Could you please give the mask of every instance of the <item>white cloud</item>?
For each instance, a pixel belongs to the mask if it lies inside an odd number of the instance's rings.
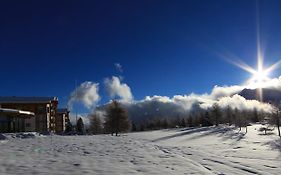
[[[224,108],[228,106],[232,107],[233,108],[249,110],[253,110],[255,108],[259,110],[262,110],[266,112],[269,112],[273,110],[273,108],[271,105],[264,103],[260,103],[259,101],[255,100],[247,100],[243,97],[237,94],[236,94],[231,97],[222,97],[222,98],[218,100],[218,105]]]
[[[104,83],[108,93],[111,98],[119,97],[122,100],[120,101],[128,102],[133,100],[133,95],[132,95],[130,87],[126,84],[125,83],[121,83],[121,81],[118,77],[114,76],[113,75],[111,79],[107,78],[105,79]]]
[[[184,113],[194,110],[193,108],[198,106],[204,109],[211,107],[214,103],[219,101],[222,97],[229,97],[234,94],[240,92],[245,87],[241,86],[219,86],[215,85],[210,94],[205,93],[203,94],[198,94],[192,93],[188,95],[175,95],[171,98],[166,96],[156,96],[158,95],[152,96],[147,96],[142,100],[135,102],[136,103],[145,103],[154,101],[155,102],[163,103],[163,104],[167,103],[171,103],[175,105],[177,107]]]
[[[211,94],[210,95],[211,98],[214,99],[218,99],[222,97],[229,96],[241,91],[242,90],[246,87],[244,86],[237,86],[239,85],[231,86],[217,86],[216,84],[212,90]]]
[[[180,116],[185,117],[191,113],[197,113],[202,110],[209,109],[216,102],[221,108],[225,108],[228,106],[242,110],[252,110],[255,108],[260,111],[270,112],[274,109],[271,105],[254,100],[248,100],[237,94],[246,87],[244,86],[215,86],[210,93],[198,94],[192,93],[188,95],[176,95],[172,97],[153,95],[155,96],[147,96],[143,99],[138,101],[121,101],[123,105],[128,111],[131,118],[136,121],[145,121],[146,118],[155,117],[173,117]],[[116,76],[115,79],[119,79]],[[101,106],[100,110],[103,110]]]
[[[180,116],[185,117],[192,113],[192,114],[197,113],[203,110],[209,109],[216,102],[221,108],[225,108],[228,106],[242,110],[250,110],[257,109],[258,111],[271,112],[274,110],[274,107],[269,104],[260,102],[256,100],[248,100],[238,94],[244,89],[253,89],[257,88],[252,84],[248,85],[219,86],[214,86],[210,93],[197,94],[193,93],[184,95],[175,95],[171,97],[155,95],[151,96],[147,96],[140,100],[134,101],[132,95],[130,88],[125,84],[120,82],[121,80],[117,77],[114,76],[110,79],[106,79],[105,84],[109,93],[110,97],[120,97],[122,105],[127,109],[132,120],[137,121],[144,121],[148,118],[155,117],[175,117]],[[279,90],[281,91],[281,76],[278,78],[274,78],[264,82],[262,87],[265,88]],[[97,111],[103,111],[108,103],[98,107]]]
[[[98,102],[100,99],[99,92],[98,94],[99,89],[99,85],[100,84],[87,81],[85,82],[84,82],[71,93],[70,98],[68,102],[68,105],[71,109],[72,107],[74,102],[78,102],[83,104],[85,107],[89,109],[94,107]]]
[[[164,96],[151,96],[153,97],[148,96],[144,99],[139,101],[134,102],[134,104],[142,104],[139,106],[144,106],[144,104],[149,103],[154,103],[155,109],[160,103],[163,109],[163,105],[168,104],[168,105],[173,104],[175,108],[174,110],[179,111],[183,113],[187,113],[194,110],[194,107],[198,108],[199,107],[203,109],[207,109],[211,107],[214,103],[218,103],[220,107],[224,108],[230,106],[233,108],[251,110],[255,108],[259,110],[263,110],[264,111],[269,112],[273,109],[271,105],[264,103],[262,103],[256,100],[248,100],[238,94],[234,94],[238,91],[233,91],[228,88],[230,87],[226,87],[225,91],[222,87],[215,86],[211,94],[207,94],[199,95],[193,93],[189,95],[176,95],[171,98]],[[218,95],[218,90],[223,93],[219,94]],[[231,91],[234,93],[225,93]],[[214,98],[218,96],[220,98]]]
[[[123,72],[123,68],[121,64],[119,63],[115,63],[114,65],[117,71],[122,72]]]

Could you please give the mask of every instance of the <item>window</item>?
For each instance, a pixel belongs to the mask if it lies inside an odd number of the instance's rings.
[[[38,106],[37,111],[39,113],[45,113],[46,112],[46,108],[43,107],[45,106]]]

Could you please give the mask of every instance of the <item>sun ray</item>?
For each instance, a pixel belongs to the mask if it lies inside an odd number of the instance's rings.
[[[237,63],[234,62],[235,65],[244,70],[250,73],[255,74],[257,71],[245,63],[240,61],[240,63],[236,62]]]
[[[234,61],[230,59],[228,59],[225,57],[223,58],[226,60],[230,63],[248,72],[252,74],[255,74],[257,71],[253,68],[248,65],[239,59],[237,60],[239,61]]]
[[[278,61],[266,69],[265,68],[265,72],[269,74],[269,73],[273,71],[279,67],[280,67],[281,63],[281,60]]]
[[[267,84],[268,81],[271,80],[270,77],[270,73],[271,73],[275,70],[281,66],[281,60],[278,61],[268,67],[264,67],[264,63],[263,54],[261,50],[259,43],[257,46],[257,65],[256,69],[248,65],[239,59],[235,59],[238,61],[234,61],[229,59],[228,60],[225,56],[224,59],[236,66],[252,74],[252,77],[246,81],[246,84],[244,84],[245,86],[250,88],[252,89],[256,89],[257,91],[257,96],[260,101],[263,101],[263,88],[265,88]],[[260,39],[256,40],[259,41],[259,40]]]
[[[251,74],[252,74],[252,77],[245,81],[245,85],[244,83],[243,86],[253,89],[257,89],[257,97],[258,95],[260,101],[264,100],[263,99],[263,88],[267,87],[267,83],[271,80],[270,75],[273,71],[281,66],[281,60],[278,61],[268,67],[264,67],[264,50],[262,47],[260,35],[260,24],[259,9],[259,5],[257,0],[256,7],[256,50],[257,48],[256,55],[257,64],[256,62],[256,68],[252,67],[245,63],[238,57],[231,53],[220,53],[216,52],[217,55],[225,60],[230,63],[234,65]]]

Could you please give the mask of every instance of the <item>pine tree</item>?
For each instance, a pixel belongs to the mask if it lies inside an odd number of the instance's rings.
[[[253,112],[252,121],[254,122],[258,122],[259,120],[258,112],[256,108],[254,108]]]
[[[218,104],[216,103],[214,103],[212,107],[212,117],[216,126],[218,126],[221,121],[221,117],[222,115],[221,110]]]
[[[208,111],[206,111],[202,119],[202,125],[203,127],[208,126],[212,126],[212,123],[210,121],[210,116]]]
[[[272,114],[272,124],[276,126],[277,128],[278,133],[279,137],[281,137],[280,128],[280,119],[281,121],[280,116],[280,112],[278,108],[275,113]]]
[[[235,115],[235,126],[238,127],[239,127],[239,131],[241,131],[243,126],[244,128],[245,126],[246,132],[247,134],[247,129],[248,121],[246,115],[247,117],[247,111],[243,110],[245,111],[240,111],[236,108],[234,111]]]
[[[180,123],[180,127],[186,127],[186,122],[184,118],[182,118]]]
[[[193,122],[194,127],[200,127],[201,121],[200,120],[200,116],[202,115],[198,114],[194,116],[192,120]]]
[[[160,129],[161,127],[161,122],[160,118],[156,117],[158,118],[155,118],[153,122],[154,122],[155,126],[155,129]]]
[[[194,127],[193,116],[189,115],[191,116],[188,116],[187,123],[189,128],[190,127]]]
[[[241,119],[241,115],[238,109],[236,107],[233,114],[234,115],[235,121],[235,126],[238,127],[239,127],[239,131],[241,131],[242,123]]]
[[[247,134],[247,127],[249,123],[249,117],[250,115],[248,114],[250,113],[244,110],[243,112],[242,110],[242,115],[240,115],[241,119],[242,127],[245,127],[246,131]]]
[[[94,134],[98,134],[102,133],[103,126],[101,121],[100,117],[95,114],[93,114],[90,119],[91,128],[90,128],[92,133]]]
[[[169,125],[168,122],[167,118],[164,118],[161,123],[161,127],[165,129],[167,129]]]
[[[276,115],[276,123],[278,131],[279,138],[280,136],[281,138],[280,127],[280,111],[278,111]]]
[[[106,112],[105,125],[107,132],[111,133],[113,135],[115,132],[116,136],[121,132],[123,132],[128,131],[130,127],[130,123],[128,118],[128,114],[126,110],[120,106],[118,102],[114,100],[108,107]]]
[[[71,133],[73,130],[73,126],[71,122],[69,122],[71,121],[67,122],[66,126],[65,133]]]
[[[82,118],[80,117],[77,122],[77,132],[80,134],[84,134],[85,132],[84,128],[84,124]]]
[[[136,124],[132,122],[131,126],[132,124],[132,129],[130,129],[134,132],[138,130],[137,129]]]
[[[140,131],[144,131],[145,129],[145,125],[142,123],[140,126]]]
[[[233,116],[232,112],[233,114],[231,107],[228,105],[226,109],[226,115],[225,116],[226,120],[225,120],[229,125],[230,127],[232,124],[233,120]]]

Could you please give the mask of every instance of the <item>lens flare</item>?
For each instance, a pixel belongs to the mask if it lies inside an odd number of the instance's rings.
[[[271,79],[269,77],[271,73],[281,65],[281,60],[280,60],[277,62],[266,68],[264,68],[263,62],[263,58],[259,47],[258,51],[259,49],[257,56],[257,67],[256,69],[252,67],[241,61],[230,61],[231,63],[244,70],[252,74],[252,77],[248,80],[247,81],[246,86],[252,89],[257,89],[257,94],[259,98],[260,101],[262,101],[262,88],[266,87],[267,82]]]
[[[266,86],[270,79],[269,77],[271,73],[281,65],[281,60],[280,60],[266,68],[264,68],[264,56],[263,51],[261,45],[260,31],[259,14],[259,6],[257,2],[256,7],[256,13],[257,19],[256,23],[257,27],[256,30],[257,36],[256,48],[257,46],[257,68],[254,68],[241,61],[241,59],[234,55],[230,53],[226,52],[222,53],[223,52],[215,52],[219,57],[242,69],[252,74],[251,78],[247,80],[245,86],[252,89],[257,89],[257,94],[259,98],[260,101],[262,101],[262,91],[265,86],[266,88]]]

